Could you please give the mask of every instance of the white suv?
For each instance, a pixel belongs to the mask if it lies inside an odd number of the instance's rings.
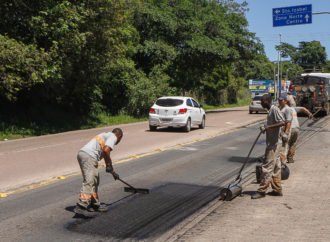
[[[149,127],[151,131],[155,131],[159,127],[183,127],[186,132],[190,131],[192,125],[198,125],[202,130],[205,126],[205,112],[201,105],[191,97],[182,97],[175,96],[171,97],[162,97],[158,99],[150,109],[149,114]]]

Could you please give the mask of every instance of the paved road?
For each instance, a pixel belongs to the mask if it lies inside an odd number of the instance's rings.
[[[79,167],[76,160],[76,154],[79,149],[93,137],[97,134],[101,132],[112,130],[114,127],[109,127],[69,132],[59,134],[0,142],[0,193],[15,189],[22,186],[47,180],[51,180],[55,176],[60,176],[69,174],[79,172]],[[162,129],[156,132],[149,132],[147,122],[142,122],[133,124],[119,125],[124,131],[124,138],[113,153],[112,157],[114,161],[122,160],[133,155],[154,151],[160,148],[165,148],[173,146],[177,144],[190,142],[199,139],[203,139],[213,135],[216,135],[227,130],[261,120],[265,119],[265,114],[248,114],[248,107],[222,109],[208,113],[206,117],[206,127],[204,130],[194,129],[189,133],[185,133],[175,129],[171,130],[167,129]]]
[[[79,194],[81,179],[78,175],[53,184],[10,196],[0,199],[0,241],[107,241],[127,239],[132,240],[163,240],[171,229],[181,222],[212,201],[218,196],[220,187],[226,185],[238,171],[258,133],[258,126],[247,126],[237,130],[205,140],[174,148],[149,156],[143,157],[117,165],[116,169],[123,179],[136,186],[152,189],[149,195],[131,195],[123,191],[123,184],[113,180],[112,176],[101,171],[101,177],[100,196],[102,201],[107,203],[109,211],[90,218],[72,213],[72,211]],[[264,136],[257,143],[252,157],[259,157],[264,151]],[[178,134],[183,135],[182,133],[168,132],[172,135]],[[247,112],[237,111],[241,115]],[[222,116],[221,112],[215,115]]]
[[[329,207],[330,197],[330,178],[329,174],[330,168],[330,152],[329,148],[330,144],[330,116],[323,118],[317,122],[308,121],[302,129],[299,137],[300,143],[295,156],[296,162],[289,164],[290,174],[289,179],[282,182],[284,197],[278,197],[267,196],[263,199],[253,200],[249,196],[255,192],[258,187],[254,179],[244,186],[243,195],[232,201],[221,204],[215,202],[213,206],[209,205],[206,210],[196,216],[197,223],[193,221],[187,224],[176,232],[168,241],[186,241],[190,242],[211,241],[322,241],[329,241],[330,235],[330,211]]]

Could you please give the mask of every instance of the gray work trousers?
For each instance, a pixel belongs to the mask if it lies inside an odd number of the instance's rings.
[[[291,130],[291,134],[290,138],[288,142],[288,151],[287,155],[289,161],[290,158],[292,160],[295,153],[296,148],[297,144],[297,142],[299,134],[299,128],[295,128]]]
[[[83,178],[83,181],[79,200],[84,203],[98,205],[100,204],[98,196],[99,177],[98,166],[98,161],[83,151],[79,151],[77,157],[81,170]]]
[[[261,180],[260,185],[258,189],[258,192],[262,193],[266,193],[266,192],[270,184],[271,186],[275,192],[282,192],[281,179],[281,163],[279,155],[279,152],[281,144],[280,144],[275,147],[269,148],[267,146],[265,154],[265,159],[261,167],[262,167]]]

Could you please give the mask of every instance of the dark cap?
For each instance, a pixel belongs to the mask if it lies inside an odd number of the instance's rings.
[[[286,94],[284,94],[282,93],[278,99],[279,101],[286,100],[287,100],[287,98]]]

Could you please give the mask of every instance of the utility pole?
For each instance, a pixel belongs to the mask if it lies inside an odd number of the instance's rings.
[[[274,85],[274,95],[275,101],[277,96],[277,92],[276,77],[276,64],[277,64],[275,60],[273,63],[273,73],[274,77],[273,75]]]
[[[275,85],[275,94],[276,92],[275,98],[277,99],[279,97],[280,93],[280,84],[281,86],[280,79],[280,73],[281,57],[281,33],[280,36],[280,47],[278,51],[278,58],[277,65],[278,63],[277,78],[277,85]]]
[[[280,40],[279,58],[279,63],[278,68],[279,66],[278,75],[279,73],[278,80],[278,86],[279,90],[278,94],[280,97],[281,92],[281,88],[282,84],[281,86],[282,76],[282,69],[281,54],[281,34],[279,34]]]

